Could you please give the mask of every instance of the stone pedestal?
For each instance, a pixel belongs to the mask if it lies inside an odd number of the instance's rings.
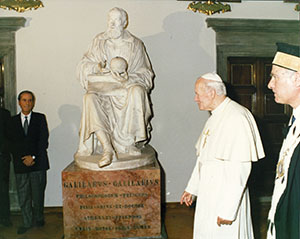
[[[102,156],[102,154],[93,154],[89,156],[80,156],[74,155],[75,164],[81,168],[86,169],[97,171],[109,171],[116,170],[133,169],[139,167],[145,166],[151,164],[153,164],[156,159],[156,154],[154,149],[153,149],[149,144],[144,147],[143,147],[141,151],[141,155],[118,154],[118,159],[114,154],[113,160],[111,164],[102,168],[99,168],[98,163]]]
[[[163,238],[161,234],[161,174],[157,159],[153,164],[134,169],[109,171],[93,171],[80,168],[73,162],[63,170],[62,175],[63,206],[64,226],[64,231],[65,239],[85,239],[104,238],[108,239],[117,238]]]

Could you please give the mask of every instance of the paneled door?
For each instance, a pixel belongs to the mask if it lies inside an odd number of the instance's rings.
[[[4,107],[4,63],[3,58],[0,58],[0,107]]]
[[[263,143],[266,157],[258,162],[253,164],[253,167],[249,182],[250,191],[254,192],[256,196],[270,196],[272,195],[276,166],[281,145],[283,140],[282,129],[287,125],[291,112],[291,108],[285,105],[277,104],[274,100],[273,92],[266,87],[270,79],[270,74],[272,66],[272,58],[252,57],[228,57],[228,96],[229,96],[250,110],[253,114],[257,122]]]

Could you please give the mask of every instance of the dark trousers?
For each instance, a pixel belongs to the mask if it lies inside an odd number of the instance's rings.
[[[27,173],[19,174],[16,173],[16,180],[17,188],[19,203],[21,209],[23,220],[23,227],[31,227],[33,223],[44,221],[44,195],[46,184],[46,170],[40,171],[35,171]]]
[[[0,153],[0,202],[0,221],[10,220],[10,210],[9,191],[9,181],[10,161],[10,155],[5,153]]]

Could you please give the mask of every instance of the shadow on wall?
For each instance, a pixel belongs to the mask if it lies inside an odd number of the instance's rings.
[[[178,12],[168,15],[164,20],[163,25],[164,32],[158,33],[158,34],[142,38],[147,49],[156,77],[163,81],[175,80],[179,79],[183,85],[186,81],[185,79],[190,75],[202,74],[215,68],[214,61],[207,53],[208,49],[200,43],[205,42],[205,36],[201,36],[201,33],[206,30],[205,18],[198,14],[196,14],[190,11]],[[216,46],[211,46],[214,51]],[[208,45],[212,45],[211,41]],[[193,82],[196,79],[192,79]],[[203,62],[206,64],[201,64]]]
[[[48,152],[50,164],[50,169],[47,176],[48,180],[46,189],[45,206],[62,206],[61,185],[61,173],[66,166],[70,164],[74,160],[73,156],[76,152],[79,140],[79,136],[78,136],[80,121],[81,111],[79,107],[72,105],[66,104],[61,106],[58,110],[58,114],[61,120],[61,124],[52,130],[50,132],[50,146]]]
[[[73,161],[73,156],[77,149],[79,138],[79,131],[81,112],[80,108],[77,106],[65,104],[60,107],[58,111],[59,116],[61,120],[61,124],[55,128],[50,132],[50,140],[51,146],[49,152],[49,156],[51,165],[51,169],[57,168],[60,172],[66,166]]]
[[[151,95],[153,106],[154,117],[152,122],[154,131],[161,136],[157,141],[162,141],[166,148],[169,147],[165,144],[177,145],[185,148],[177,150],[186,153],[185,142],[191,142],[193,146],[200,132],[187,126],[194,125],[194,121],[199,117],[199,112],[194,102],[194,84],[198,76],[215,69],[215,65],[213,57],[208,54],[215,50],[214,41],[205,41],[212,36],[207,36],[202,33],[207,30],[204,16],[188,11],[172,13],[163,20],[163,27],[164,31],[155,35],[149,36],[142,38],[150,58],[155,75],[154,90]],[[174,129],[178,129],[178,125],[182,125],[182,129],[174,133]],[[175,133],[181,136],[176,138]],[[179,140],[182,142],[174,142],[174,140]],[[170,135],[173,135],[170,140]]]
[[[199,14],[186,10],[187,11],[176,12],[169,15],[163,20],[163,32],[142,38],[151,61],[153,69],[156,75],[154,83],[155,87],[151,95],[153,106],[154,117],[151,123],[153,127],[151,144],[154,146],[158,153],[158,159],[166,172],[167,178],[163,190],[167,194],[163,200],[176,202],[180,201],[180,196],[186,185],[189,176],[195,164],[195,151],[194,146],[200,134],[208,115],[208,112],[199,112],[197,105],[194,101],[194,85],[197,77],[207,72],[215,70],[215,60],[213,59],[215,50],[214,39],[214,33],[208,34],[205,17]],[[178,175],[182,175],[181,180],[178,180]],[[179,166],[185,164],[184,168]]]

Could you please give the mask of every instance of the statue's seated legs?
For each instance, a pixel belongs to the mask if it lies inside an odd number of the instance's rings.
[[[99,162],[99,167],[103,167],[111,163],[114,153],[116,153],[117,159],[120,154],[141,155],[141,149],[149,136],[150,125],[148,123],[151,115],[150,104],[146,90],[141,85],[134,85],[128,88],[127,88],[124,94],[113,96],[102,95],[97,93],[85,93],[83,100],[83,110],[81,123],[79,149],[77,155],[80,156],[87,156],[94,154],[101,153],[101,158]],[[94,146],[89,141],[93,140],[92,134],[94,134],[101,145],[102,150],[96,150]]]
[[[109,165],[111,162],[112,161],[114,152],[110,138],[110,136],[102,130],[99,130],[95,132],[95,133],[102,146],[102,150],[103,150],[101,158],[98,163],[99,167],[103,167]]]

